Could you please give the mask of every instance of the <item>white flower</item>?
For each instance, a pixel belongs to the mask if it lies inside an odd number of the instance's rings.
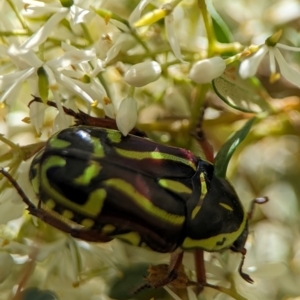
[[[86,23],[89,21],[92,15],[90,10],[85,9],[80,6],[84,6],[86,1],[62,1],[46,3],[45,2],[30,0],[26,0],[26,9],[24,9],[23,13],[26,17],[35,18],[39,18],[49,14],[49,13],[54,15],[66,12],[69,13],[69,19],[73,25],[75,24]]]
[[[135,87],[141,87],[150,83],[157,80],[160,76],[161,72],[161,69],[160,64],[154,61],[147,61],[131,66],[129,69],[125,74],[124,79],[126,83]]]
[[[209,83],[214,79],[222,75],[226,67],[226,64],[224,60],[220,57],[216,56],[217,57],[214,57],[198,61],[192,67],[189,74],[189,78],[195,82],[199,84]]]
[[[300,48],[294,47],[289,46],[278,43],[275,45],[271,45],[263,44],[260,48],[255,54],[250,57],[245,59],[241,64],[239,69],[239,73],[242,78],[247,78],[255,75],[257,71],[258,67],[263,59],[267,53],[269,53],[270,67],[270,73],[271,71],[270,80],[272,82],[278,79],[276,69],[276,61],[277,61],[280,71],[283,77],[284,77],[289,81],[299,87],[300,87],[300,73],[291,67],[291,66],[284,58],[279,49],[283,49],[293,51],[300,51]]]
[[[132,48],[137,44],[131,34],[123,33],[116,38],[115,39],[113,46],[107,51],[105,61],[105,65],[106,65],[114,59],[120,52],[120,51],[125,52]],[[116,35],[115,33],[114,37]]]
[[[191,114],[190,108],[188,102],[188,100],[183,95],[180,90],[175,87],[171,87],[166,90],[165,96],[163,100],[165,106],[172,115],[182,117],[189,117]]]
[[[101,61],[96,58],[95,50],[81,50],[63,43],[62,48],[66,53],[52,60],[47,61],[43,61],[37,56],[33,50],[13,45],[7,50],[8,54],[18,71],[0,76],[0,92],[3,91],[0,101],[6,100],[6,104],[13,104],[22,85],[26,81],[32,84],[32,94],[39,95],[38,90],[38,70],[43,67],[48,81],[48,88],[54,93],[63,88],[71,92],[72,95],[76,95],[83,99],[91,105],[96,99],[101,103],[107,116],[113,117],[114,113],[112,104],[105,104],[103,100],[107,94],[96,76],[103,70]],[[37,132],[39,132],[41,127],[42,121],[40,117],[39,120],[33,121],[35,123]],[[36,106],[31,107],[35,111],[30,117],[38,117],[40,113],[36,114]],[[82,81],[85,75],[89,77],[88,83]],[[57,95],[57,99],[61,98]]]
[[[179,61],[183,63],[184,61],[181,54],[181,51],[178,39],[175,33],[174,20],[174,16],[172,12],[165,17],[165,25],[167,37],[172,50],[175,56]]]
[[[139,20],[141,16],[141,14],[144,9],[152,0],[141,0],[137,6],[136,7],[131,14],[129,18],[129,23],[132,24],[133,24]]]
[[[131,15],[129,19],[130,24],[132,24],[137,27],[153,24],[155,22],[164,18],[167,38],[169,42],[171,48],[175,56],[180,62],[184,62],[183,57],[182,59],[181,51],[179,43],[177,36],[175,32],[174,19],[174,11],[177,7],[178,1],[171,2],[164,4],[159,8],[147,13],[140,19],[141,13],[144,8],[152,1],[150,0],[142,0],[135,9]]]
[[[116,117],[116,121],[118,128],[122,133],[125,136],[132,130],[136,123],[137,119],[137,104],[135,99],[131,97],[126,97],[128,98],[123,99],[118,110]]]

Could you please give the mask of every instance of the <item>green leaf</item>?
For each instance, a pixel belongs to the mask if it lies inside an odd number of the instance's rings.
[[[218,177],[224,178],[226,177],[226,173],[229,162],[233,154],[236,149],[246,137],[248,134],[252,126],[255,122],[257,119],[257,117],[255,117],[246,122],[246,123],[241,129],[233,134],[226,142],[222,147],[218,153],[215,159],[215,175]]]
[[[59,298],[52,292],[48,290],[41,290],[37,288],[31,287],[33,288],[29,288],[23,291],[22,290],[21,299],[24,300],[58,300]]]
[[[265,99],[269,98],[269,96],[260,83],[258,79],[254,78],[242,79],[238,72],[238,64],[237,63],[233,64],[230,64],[226,69],[223,75],[213,80],[213,87],[217,95],[227,104],[233,108],[244,112],[255,113],[271,110],[268,103]]]
[[[233,41],[233,36],[228,26],[227,25],[215,9],[212,3],[212,1],[207,1],[206,4],[207,4],[207,8],[212,18],[215,35],[217,40],[222,43],[229,43]]]

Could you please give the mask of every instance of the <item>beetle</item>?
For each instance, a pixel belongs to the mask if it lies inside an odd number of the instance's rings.
[[[234,189],[228,180],[214,176],[214,165],[198,157],[188,150],[160,144],[144,137],[140,132],[123,136],[118,130],[87,125],[86,115],[80,111],[79,115],[86,116],[77,123],[84,124],[64,129],[50,137],[45,146],[35,157],[31,164],[29,175],[33,188],[39,199],[38,206],[34,205],[7,171],[1,168],[0,172],[11,182],[27,205],[29,213],[76,238],[92,242],[107,242],[115,238],[120,239],[135,246],[146,247],[161,253],[173,252],[168,275],[165,279],[149,285],[153,287],[163,286],[176,279],[184,250],[200,249],[214,253],[228,248],[243,255],[239,270],[240,275],[248,282],[253,282],[249,275],[243,273],[242,267],[246,251],[244,246],[248,235],[248,217]],[[254,199],[253,204],[265,202],[266,198]],[[73,112],[79,121],[78,113]]]

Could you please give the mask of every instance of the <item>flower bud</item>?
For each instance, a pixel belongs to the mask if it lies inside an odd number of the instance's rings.
[[[199,84],[209,83],[214,79],[222,75],[226,67],[226,64],[224,60],[220,57],[216,56],[208,59],[206,59],[199,61],[193,65],[190,71],[189,76],[190,79]]]
[[[118,111],[116,115],[116,120],[117,126],[121,133],[125,136],[132,130],[135,125],[137,121],[137,104],[135,99],[131,97],[126,97],[128,98],[123,99],[119,107]]]
[[[148,61],[141,63],[131,66],[127,72],[125,74],[124,78],[126,83],[135,87],[141,87],[150,83],[158,79],[161,73],[161,68],[159,64],[157,62],[153,61]]]

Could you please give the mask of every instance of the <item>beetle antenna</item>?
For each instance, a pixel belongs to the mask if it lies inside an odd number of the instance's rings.
[[[254,211],[255,204],[263,204],[269,201],[269,198],[267,197],[258,197],[254,199],[251,202],[250,207],[248,213],[248,219],[252,219],[252,218]]]

